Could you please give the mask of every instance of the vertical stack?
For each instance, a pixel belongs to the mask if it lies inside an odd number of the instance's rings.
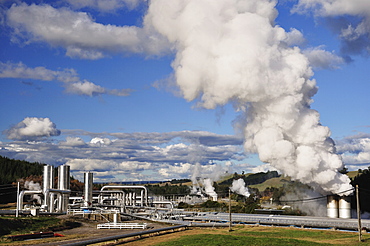
[[[84,190],[84,206],[87,207],[91,207],[93,199],[92,193],[93,187],[93,173],[87,172],[89,173],[84,173],[84,185],[85,183]]]
[[[66,165],[62,165],[58,167],[58,190],[63,191],[71,190],[70,189],[70,166]],[[59,197],[59,207],[61,211],[59,212],[66,212],[68,208],[69,196],[69,194],[68,193],[64,193],[62,192]]]

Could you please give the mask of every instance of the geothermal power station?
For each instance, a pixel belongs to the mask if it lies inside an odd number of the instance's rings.
[[[345,196],[331,195],[327,196],[327,218],[320,217],[300,216],[284,216],[271,213],[267,210],[262,214],[245,214],[211,213],[191,212],[175,208],[174,201],[159,199],[154,200],[153,198],[148,196],[149,192],[145,186],[137,185],[109,185],[103,186],[99,191],[93,190],[93,173],[90,172],[84,173],[84,191],[82,196],[71,196],[70,183],[70,167],[66,165],[59,166],[57,187],[53,187],[54,181],[54,177],[53,166],[45,165],[43,173],[43,182],[42,189],[38,190],[24,190],[19,193],[17,203],[17,214],[31,213],[32,215],[45,214],[80,214],[92,216],[102,216],[109,219],[109,223],[102,224],[100,228],[118,228],[117,226],[122,225],[121,220],[121,216],[131,216],[135,218],[188,226],[220,226],[231,225],[230,221],[234,224],[251,224],[306,227],[313,228],[330,228],[358,230],[358,223],[357,219],[351,218],[351,196]],[[23,205],[25,195],[36,195],[41,197],[41,206],[37,209],[25,209]],[[361,226],[368,228],[370,227],[370,223],[366,219]]]

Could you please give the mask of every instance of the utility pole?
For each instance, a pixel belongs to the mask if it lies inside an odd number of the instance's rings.
[[[18,182],[17,185],[17,203],[16,207],[17,205],[16,210],[16,217],[19,217],[19,210],[20,204],[18,203],[20,203],[19,199],[20,187],[20,182]]]
[[[359,198],[359,188],[357,184],[356,187],[356,196],[357,210],[358,224],[359,240],[361,243],[362,241],[362,234],[361,217],[360,205]]]
[[[229,187],[229,232],[233,231],[232,230],[231,227],[232,229],[232,223],[231,208],[231,190]]]

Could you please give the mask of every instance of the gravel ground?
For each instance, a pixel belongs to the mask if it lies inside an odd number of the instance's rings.
[[[104,223],[104,222],[89,221],[89,220],[81,218],[68,218],[68,215],[60,218],[69,219],[74,219],[82,224],[82,226],[76,228],[59,231],[54,232],[64,235],[64,237],[58,237],[39,239],[35,240],[31,240],[16,242],[12,242],[9,244],[2,244],[5,245],[32,245],[49,246],[62,245],[70,243],[92,239],[117,235],[122,235],[137,232],[144,231],[140,229],[97,229],[97,224]],[[149,222],[151,221],[129,220],[131,221],[121,221],[124,223],[147,223],[148,225],[147,230],[157,229],[167,227],[169,227],[169,225],[157,223]]]

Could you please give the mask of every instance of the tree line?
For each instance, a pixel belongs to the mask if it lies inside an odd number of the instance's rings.
[[[38,162],[34,162],[32,163],[27,161],[11,159],[6,157],[0,156],[0,185],[11,184],[19,179],[27,177],[31,175],[42,175],[43,171],[43,168],[44,164]]]

